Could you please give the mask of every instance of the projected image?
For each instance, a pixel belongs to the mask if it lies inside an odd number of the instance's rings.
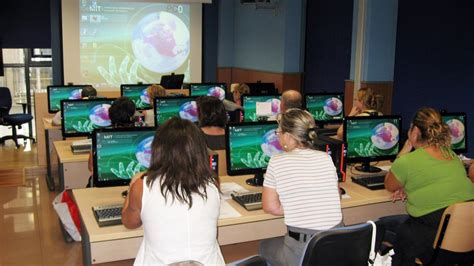
[[[229,137],[231,160],[231,168],[234,170],[253,168],[266,168],[268,162],[272,156],[279,153],[283,150],[278,141],[278,138],[275,132],[278,124],[273,124],[269,125],[241,126],[229,126]]]
[[[258,121],[258,119],[256,111],[256,103],[259,102],[270,102],[271,104],[271,116],[276,116],[279,112],[280,114],[280,96],[244,96],[243,98],[244,120],[244,121],[248,122],[253,121]]]
[[[148,85],[123,86],[122,84],[122,96],[126,96],[127,97],[134,102],[137,109],[137,110],[150,109],[151,107],[151,100],[149,95],[148,94],[147,89]]]
[[[455,150],[458,149],[466,149],[465,134],[464,116],[461,115],[457,116],[444,116],[443,114],[443,120],[449,127],[451,135],[451,148]]]
[[[154,131],[129,131],[127,132],[106,132],[97,134],[97,161],[99,180],[106,181],[121,179],[131,179],[136,173],[144,171],[150,166],[151,154],[151,146],[154,136]]]
[[[69,101],[65,103],[63,111],[63,118],[64,120],[63,125],[66,133],[89,133],[98,128],[110,126],[111,122],[109,116],[108,111],[111,105],[112,101],[89,101],[85,100],[83,101]]]
[[[348,144],[347,153],[347,157],[367,157],[396,155],[398,151],[399,138],[398,119],[385,119],[385,121],[377,120],[347,120],[346,136],[347,146]]]
[[[161,76],[166,74],[175,73],[185,74],[186,82],[189,77],[190,65],[190,6],[186,4],[173,4],[125,1],[102,0],[83,0],[80,9],[80,45],[81,79],[97,87],[118,87],[122,84],[151,83],[159,83]]]
[[[184,98],[157,98],[155,106],[155,120],[157,124],[161,124],[165,122],[172,117],[179,116],[180,118],[189,120],[193,122],[198,122],[198,111],[196,102],[194,97],[192,98]]]
[[[49,110],[54,111],[59,111],[61,107],[60,105],[60,101],[63,100],[68,99],[72,100],[77,99],[81,99],[81,97],[82,87],[71,87],[67,86],[69,87],[50,87],[49,90]]]
[[[220,100],[224,100],[226,95],[225,92],[225,88],[223,88],[219,86],[201,84],[203,85],[191,85],[190,90],[191,88],[191,96],[213,96],[220,99]]]
[[[333,95],[306,95],[306,108],[313,116],[315,120],[320,121],[339,120],[343,118],[343,103],[341,94],[337,94]]]

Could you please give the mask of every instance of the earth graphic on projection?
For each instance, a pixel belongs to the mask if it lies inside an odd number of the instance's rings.
[[[220,100],[224,100],[225,96],[225,90],[219,87],[213,87],[209,89],[207,95],[209,96],[213,96],[220,99]]]
[[[195,101],[190,101],[182,104],[179,109],[179,115],[182,119],[186,119],[192,121],[192,122],[196,122],[198,119],[198,114],[197,105]]]
[[[77,99],[81,99],[82,97],[81,92],[82,94],[82,89],[77,89],[73,90],[70,94],[68,99],[73,99],[71,100]]]
[[[456,119],[451,119],[445,122],[449,126],[451,134],[451,142],[452,144],[456,144],[460,142],[464,139],[465,135],[465,129],[464,125],[460,120]]]
[[[387,150],[394,147],[398,142],[399,138],[399,130],[394,124],[386,122],[385,123],[381,123],[377,125],[372,129],[372,133],[371,140],[374,146],[382,150]]]
[[[326,99],[324,104],[323,109],[325,113],[331,116],[335,116],[340,114],[341,113],[343,108],[343,104],[341,100],[337,98],[333,97]]]
[[[102,127],[106,127],[111,125],[111,122],[109,116],[109,108],[112,106],[109,104],[99,104],[101,105],[94,106],[89,112],[89,118],[94,125]]]
[[[276,134],[275,130],[271,130],[267,132],[266,132],[262,138],[262,141],[261,148],[265,155],[269,157],[282,152],[282,148],[278,140],[278,136]]]
[[[145,90],[142,90],[140,94],[140,98],[143,103],[150,104],[150,97],[147,91],[147,89],[143,89]]]
[[[278,115],[280,112],[280,100],[278,99],[270,99],[265,102],[271,102],[271,111],[273,116]]]
[[[150,136],[141,141],[137,146],[135,154],[136,158],[140,164],[149,169],[151,157],[152,152],[151,147],[154,137]]]
[[[171,72],[175,70],[185,62],[190,52],[190,33],[188,28],[184,22],[177,16],[171,13],[165,12],[155,12],[143,17],[133,29],[132,36],[132,46],[133,52],[136,58],[142,66],[151,71],[160,73]]]

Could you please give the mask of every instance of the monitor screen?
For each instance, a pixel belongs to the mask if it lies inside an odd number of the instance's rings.
[[[224,83],[192,83],[189,85],[190,89],[190,95],[193,96],[213,96],[219,98],[220,100],[224,100],[226,96],[226,84]]]
[[[244,122],[258,121],[257,113],[256,112],[256,108],[257,102],[271,102],[271,112],[272,116],[276,116],[280,111],[280,101],[281,95],[243,95],[241,100],[244,111]]]
[[[310,94],[305,94],[305,107],[307,111],[311,113],[315,120],[319,122],[326,122],[341,121],[344,116],[344,102],[343,93],[314,93]]]
[[[162,124],[169,119],[175,116],[179,116],[183,119],[189,120],[193,122],[198,122],[198,113],[196,101],[196,97],[156,97],[155,100],[155,110],[154,108],[155,116],[155,124],[158,125]]]
[[[467,118],[465,113],[459,112],[461,113],[443,113],[442,116],[443,121],[449,126],[451,135],[451,148],[454,152],[459,153],[463,153],[467,152],[467,128],[466,121],[467,123]]]
[[[138,128],[112,128],[95,130],[93,134],[93,146],[94,176],[93,175],[94,186],[100,187],[111,186],[127,185],[136,173],[146,171],[150,165],[152,144],[155,134],[155,128],[147,127],[142,127]]]
[[[401,130],[401,116],[358,116],[356,117],[346,117],[344,120],[344,129],[345,133],[344,137],[347,147],[347,151],[346,158],[348,162],[363,162],[367,164],[371,161],[376,161],[392,159],[396,158],[400,148],[399,137]]]
[[[183,74],[173,74],[171,75],[165,75],[161,76],[160,85],[161,85],[166,89],[181,89],[181,87],[182,87],[185,75]]]
[[[123,84],[120,86],[121,92],[121,96],[123,96],[127,97],[132,100],[135,104],[136,108],[136,110],[143,110],[152,109],[151,100],[147,92],[147,88],[152,84]]]
[[[111,126],[108,111],[115,99],[84,99],[82,100],[61,100],[62,122],[62,133],[63,137],[88,136],[91,134],[94,129]]]
[[[72,100],[77,99],[81,99],[82,88],[86,87],[87,85],[63,85],[59,86],[47,86],[48,104],[48,113],[54,113],[61,110],[61,100],[65,100],[69,99]]]

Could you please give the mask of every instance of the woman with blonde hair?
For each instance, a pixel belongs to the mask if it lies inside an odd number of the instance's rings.
[[[416,113],[411,123],[406,142],[385,178],[385,188],[394,193],[394,197],[407,198],[406,209],[409,216],[397,231],[397,238],[394,243],[395,255],[392,260],[393,265],[412,265],[417,257],[424,264],[428,264],[433,252],[432,246],[442,214],[447,207],[453,204],[474,199],[474,186],[468,179],[462,162],[450,148],[451,138],[449,128],[443,121],[439,112],[432,108],[421,108]]]
[[[148,126],[154,126],[155,124],[154,110],[153,110],[155,107],[154,106],[155,98],[158,97],[165,97],[166,95],[166,90],[163,86],[155,84],[151,84],[147,89],[147,93],[149,97],[150,101],[150,105],[152,106],[153,109],[149,110],[147,110],[143,111],[145,119],[145,124]]]

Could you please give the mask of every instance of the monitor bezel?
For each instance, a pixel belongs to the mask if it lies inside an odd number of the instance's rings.
[[[468,151],[468,138],[467,117],[467,113],[465,112],[444,112],[440,114],[443,119],[443,116],[463,116],[464,118],[465,136],[465,148],[461,149],[453,149],[450,147],[456,154],[467,153]],[[444,123],[444,120],[443,121]]]
[[[350,120],[364,120],[387,119],[399,119],[399,135],[398,152],[393,155],[382,155],[362,157],[363,156],[351,157],[347,153],[345,158],[347,163],[354,163],[363,162],[361,163],[377,161],[392,160],[396,158],[402,147],[402,143],[400,143],[400,136],[402,132],[402,117],[399,115],[387,115],[383,116],[348,116],[343,119],[344,134],[344,143],[349,151],[349,144],[347,141],[347,122]]]
[[[93,168],[93,183],[94,187],[105,187],[120,186],[124,186],[129,184],[131,179],[127,180],[115,180],[99,181],[98,165],[97,150],[97,133],[118,132],[126,132],[149,131],[154,131],[154,138],[156,135],[156,127],[143,127],[113,128],[109,127],[107,128],[95,129],[92,134],[92,146]]]
[[[342,118],[337,119],[325,120],[316,120],[316,118],[314,118],[313,114],[311,114],[317,123],[329,123],[342,122],[345,116],[344,95],[344,93],[342,92],[319,92],[317,93],[306,93],[304,94],[303,105],[304,109],[311,113],[308,109],[307,106],[307,96],[317,96],[336,95],[340,95],[343,104],[342,107]]]
[[[155,97],[154,102],[153,116],[154,122],[155,120],[155,125],[158,126],[159,124],[157,118],[157,113],[158,109],[157,106],[157,101],[163,99],[169,100],[178,99],[193,99],[195,102],[198,97],[196,96],[178,96],[176,97]]]
[[[111,104],[117,99],[113,98],[96,98],[94,99],[87,99],[65,100],[61,100],[61,112],[62,116],[61,119],[61,130],[63,138],[63,139],[71,137],[83,137],[83,136],[87,137],[91,136],[92,132],[88,133],[81,132],[71,133],[67,133],[65,128],[64,117],[64,107],[65,103],[72,102],[106,102],[110,101],[110,105]]]
[[[47,87],[47,99],[48,109],[48,113],[52,114],[57,112],[60,111],[61,111],[61,105],[60,108],[57,110],[55,110],[51,109],[51,102],[50,98],[51,94],[51,89],[54,88],[62,88],[79,87],[83,87],[81,88],[87,87],[92,85],[50,85],[48,86]],[[66,100],[70,100],[68,99],[63,99]]]
[[[141,87],[145,86],[148,87],[154,84],[121,84],[120,87],[120,96],[123,97],[128,97],[124,95],[124,89],[126,86],[129,87]],[[154,109],[153,108],[151,104],[150,107],[146,108],[140,108],[136,107],[136,110],[139,111]]]
[[[225,95],[224,99],[226,99],[227,95],[227,84],[225,83],[189,83],[189,96],[196,97],[203,96],[205,95],[192,95],[193,90],[193,86],[216,86],[224,89],[225,93]]]
[[[245,118],[245,114],[246,112],[245,107],[245,103],[244,98],[247,97],[269,97],[269,98],[273,97],[277,97],[281,102],[281,94],[271,94],[265,95],[247,94],[243,94],[245,95],[241,95],[241,102],[242,106],[241,106],[243,111],[242,112],[242,118],[244,122],[257,122],[255,121],[246,121]]]
[[[270,125],[276,125],[276,129],[278,129],[278,125],[277,121],[262,121],[258,122],[252,122],[232,123],[226,124],[225,131],[226,156],[226,162],[227,174],[230,176],[246,175],[253,174],[258,174],[266,171],[266,168],[250,168],[234,170],[232,168],[231,160],[230,139],[229,128],[233,126],[247,126]]]

